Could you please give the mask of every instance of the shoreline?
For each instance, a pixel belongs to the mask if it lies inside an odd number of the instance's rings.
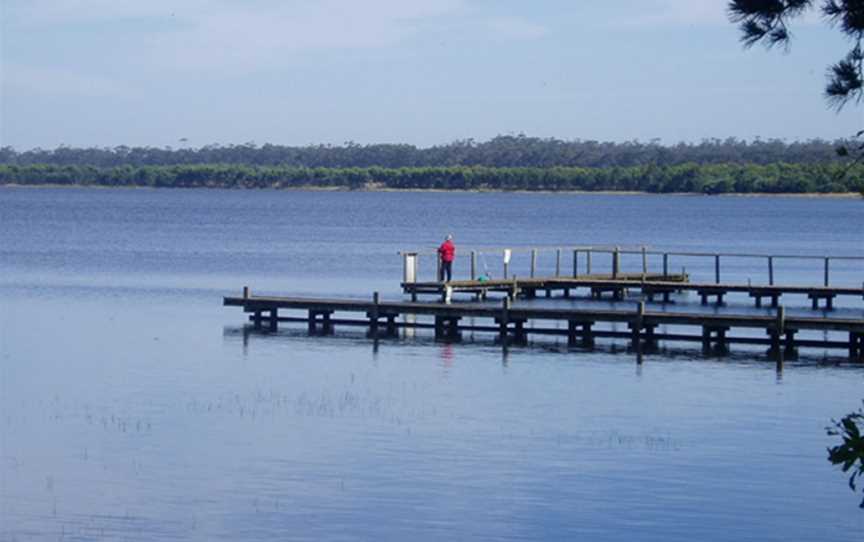
[[[708,194],[693,192],[669,192],[625,191],[603,190],[594,191],[576,190],[513,190],[488,188],[480,189],[396,188],[377,186],[365,186],[361,188],[349,188],[340,186],[312,185],[297,187],[224,187],[220,186],[172,187],[91,185],[91,184],[10,184],[0,184],[0,189],[71,189],[80,190],[89,189],[106,190],[110,189],[133,190],[223,190],[239,191],[244,190],[255,191],[268,190],[290,192],[368,192],[425,193],[480,194],[496,194],[501,193],[554,195],[558,194],[571,195],[610,195],[631,196],[635,195],[693,197],[783,197],[808,198],[853,199],[864,198],[862,194],[854,192],[830,193],[780,193],[764,192],[742,193],[732,192],[728,193]]]

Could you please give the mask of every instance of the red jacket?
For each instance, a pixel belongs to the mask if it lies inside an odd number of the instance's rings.
[[[439,256],[442,262],[453,262],[455,255],[455,245],[451,240],[447,240],[439,246],[438,251]]]

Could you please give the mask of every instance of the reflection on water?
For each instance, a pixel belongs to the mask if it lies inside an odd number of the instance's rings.
[[[705,237],[739,250],[860,252],[861,208],[845,201],[815,201],[816,213],[799,200],[544,196],[161,191],[30,191],[3,191],[0,207],[0,540],[20,540],[527,539],[647,540],[858,540],[864,528],[856,497],[825,459],[827,422],[859,406],[864,370],[814,352],[786,364],[781,375],[761,352],[735,348],[729,357],[704,356],[698,349],[667,346],[644,354],[641,366],[625,343],[602,342],[594,349],[570,349],[555,337],[505,349],[489,334],[466,332],[458,344],[435,343],[430,331],[373,342],[362,329],[339,330],[335,337],[308,337],[302,326],[270,333],[244,333],[242,313],[220,306],[221,298],[249,284],[254,290],[293,294],[331,293],[365,298],[374,290],[398,297],[398,249],[438,241],[442,207],[453,211],[450,226],[461,242],[494,244],[573,243],[573,231],[585,232],[586,242],[618,242],[623,238],[680,248],[698,246]],[[271,225],[269,238],[247,220],[251,215]],[[775,235],[794,226],[802,231],[798,238]]]

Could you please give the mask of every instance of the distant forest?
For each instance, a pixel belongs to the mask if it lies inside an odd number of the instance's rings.
[[[459,141],[446,145],[423,148],[403,144],[286,146],[251,144],[178,149],[143,147],[37,149],[19,152],[9,147],[0,148],[0,184],[258,188],[297,188],[319,186],[344,188],[539,190],[612,190],[657,192],[756,193],[864,192],[864,166],[838,156],[835,148],[855,142],[815,140],[791,143],[775,140],[745,142],[737,139],[707,140],[699,143],[664,146],[656,142],[627,142],[567,141],[519,136],[499,136],[486,142]]]

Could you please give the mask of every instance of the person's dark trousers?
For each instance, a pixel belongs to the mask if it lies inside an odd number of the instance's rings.
[[[442,261],[441,264],[439,280],[444,281],[446,276],[446,281],[449,282],[452,280],[452,261],[448,262]]]

